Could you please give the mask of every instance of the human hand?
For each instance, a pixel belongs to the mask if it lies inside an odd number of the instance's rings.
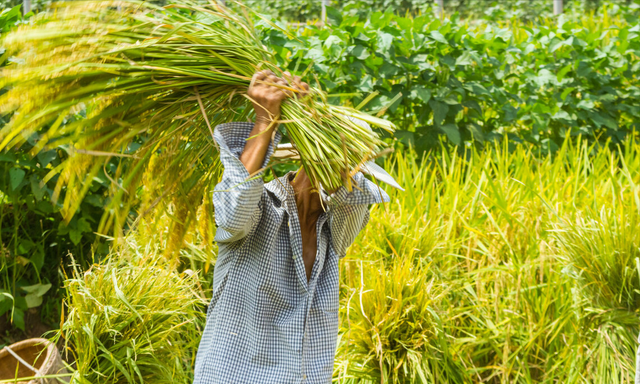
[[[273,72],[269,70],[264,70],[256,73],[253,77],[251,84],[248,90],[247,94],[252,101],[256,116],[256,123],[265,123],[269,124],[280,117],[281,103],[287,98],[295,94],[297,98],[308,94],[309,88],[308,84],[302,82],[299,76],[293,76],[288,72],[284,73],[285,79],[279,77]]]
[[[300,76],[293,76],[287,71],[283,73],[285,80],[297,91],[293,94],[297,98],[303,98],[309,95],[309,90],[310,90],[309,86],[306,82],[302,82]]]

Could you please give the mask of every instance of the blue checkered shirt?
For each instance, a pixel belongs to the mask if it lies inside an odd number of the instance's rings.
[[[350,193],[343,186],[332,194],[320,193],[327,207],[317,220],[317,252],[311,275],[308,282],[302,255],[301,231],[293,189],[289,183],[293,171],[264,185],[261,175],[252,179],[239,157],[253,127],[253,123],[230,123],[216,126],[214,137],[220,148],[220,158],[224,168],[224,173],[213,194],[217,228],[215,238],[219,247],[218,258],[214,269],[213,296],[208,308],[206,324],[196,357],[194,383],[210,384],[331,383],[339,322],[339,260],[369,219],[368,205],[390,200],[388,195],[360,173],[354,176],[356,187]],[[277,132],[265,158],[263,168],[267,164],[281,136]]]

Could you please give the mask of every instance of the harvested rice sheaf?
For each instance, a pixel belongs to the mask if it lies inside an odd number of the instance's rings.
[[[154,154],[161,154],[166,161],[158,178],[165,179],[165,189],[173,190],[188,177],[216,180],[220,175],[217,148],[211,137],[213,127],[220,123],[250,119],[252,111],[245,93],[256,70],[269,69],[281,75],[271,52],[262,44],[253,26],[254,15],[241,15],[214,3],[206,5],[188,1],[161,7],[147,2],[123,1],[75,1],[55,3],[51,11],[34,17],[31,24],[21,26],[1,42],[8,50],[2,59],[15,58],[0,72],[0,86],[10,90],[0,97],[0,113],[12,113],[12,119],[0,132],[0,150],[17,147],[30,142],[34,154],[44,149],[63,147],[69,158],[51,172],[50,177],[63,173],[59,183],[78,192],[65,195],[65,216],[71,218],[94,177],[116,166],[119,177],[107,210],[121,220],[108,219],[101,224],[101,231],[120,225],[126,216],[113,213],[128,208],[142,182],[141,175]],[[385,145],[374,131],[352,121],[354,117],[389,131],[394,130],[391,123],[347,107],[328,105],[324,92],[312,87],[310,97],[289,99],[283,104],[280,129],[300,154],[301,162],[314,184],[330,189],[343,185],[342,173],[359,168],[362,163],[379,154]],[[74,161],[75,157],[89,154],[91,161]]]

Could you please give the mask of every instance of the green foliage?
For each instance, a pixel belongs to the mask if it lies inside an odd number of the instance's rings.
[[[13,327],[26,331],[24,316],[28,309],[38,308],[42,319],[47,323],[57,323],[61,311],[58,298],[61,285],[58,270],[68,252],[72,252],[84,268],[92,262],[92,252],[99,256],[106,253],[105,244],[93,247],[98,222],[103,212],[105,188],[108,184],[108,180],[103,173],[98,177],[80,205],[80,214],[67,223],[62,219],[61,206],[52,200],[58,176],[51,177],[50,173],[68,155],[65,148],[59,146],[34,156],[28,153],[34,144],[32,140],[21,149],[0,154],[0,256],[0,316],[6,315]],[[22,16],[20,5],[0,12],[0,33],[6,32],[28,19],[31,15]],[[8,121],[10,116],[0,116],[0,128]],[[77,115],[67,117],[66,121],[71,122],[85,116]],[[66,191],[61,191],[62,197]]]
[[[75,252],[83,266],[87,266],[92,261],[91,254],[92,244],[95,240],[94,232],[103,209],[104,182],[96,182],[88,197],[82,202],[80,214],[67,223],[62,218],[59,205],[52,203],[51,198],[55,185],[55,178],[45,183],[46,175],[60,163],[60,157],[55,149],[41,154],[34,158],[24,152],[11,152],[0,155],[0,240],[0,249],[3,255],[0,259],[0,294],[0,316],[9,313],[9,317],[17,328],[25,330],[24,314],[27,309],[38,307],[42,304],[42,297],[48,290],[31,290],[27,287],[50,285],[56,286],[49,294],[53,297],[57,296],[59,284],[57,269],[69,251]],[[54,321],[59,314],[58,304],[50,300],[44,316]]]
[[[474,20],[481,19],[486,21],[501,22],[514,19],[526,22],[538,22],[553,15],[553,2],[548,0],[444,0],[444,13],[448,16],[457,14],[463,19]],[[435,13],[437,8],[434,0],[332,0],[329,5],[342,13],[358,17],[361,21],[366,21],[371,13],[378,11],[383,12],[388,11],[400,16],[416,16]],[[240,0],[241,3],[258,12],[278,19],[290,22],[311,22],[321,19],[321,0]],[[564,13],[570,15],[578,15],[587,12],[601,13],[606,7],[615,12],[625,12],[629,8],[640,4],[639,0],[564,0]],[[234,7],[233,1],[226,1],[229,6]]]
[[[532,27],[517,25],[502,27],[491,25],[471,27],[454,18],[441,22],[428,15],[411,18],[399,17],[390,12],[374,12],[366,23],[355,17],[332,18],[329,29],[310,26],[295,33],[296,39],[288,39],[281,31],[265,26],[265,39],[278,53],[281,60],[290,70],[311,67],[325,90],[337,96],[332,101],[358,105],[372,93],[376,95],[364,108],[370,111],[386,111],[386,117],[403,128],[395,133],[398,139],[421,150],[432,148],[438,144],[438,135],[445,135],[453,145],[474,141],[480,143],[507,135],[514,141],[528,141],[550,151],[554,151],[569,133],[615,144],[622,142],[627,135],[638,128],[636,116],[640,113],[640,92],[634,80],[640,75],[640,25],[635,14],[626,15],[627,21],[587,18],[568,20],[562,18]]]
[[[11,29],[20,21],[22,20],[21,6],[18,5],[12,8],[3,9],[0,7],[2,10],[0,13],[0,34],[8,32]],[[4,49],[0,50],[0,54],[4,53]]]

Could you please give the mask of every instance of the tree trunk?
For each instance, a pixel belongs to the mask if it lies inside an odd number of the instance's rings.
[[[330,5],[330,0],[320,0],[321,2],[321,20],[323,27],[326,23],[326,7]]]
[[[563,0],[553,0],[554,15],[559,15],[563,13]]]
[[[436,16],[442,20],[444,17],[444,0],[435,0],[437,5],[436,10]]]

